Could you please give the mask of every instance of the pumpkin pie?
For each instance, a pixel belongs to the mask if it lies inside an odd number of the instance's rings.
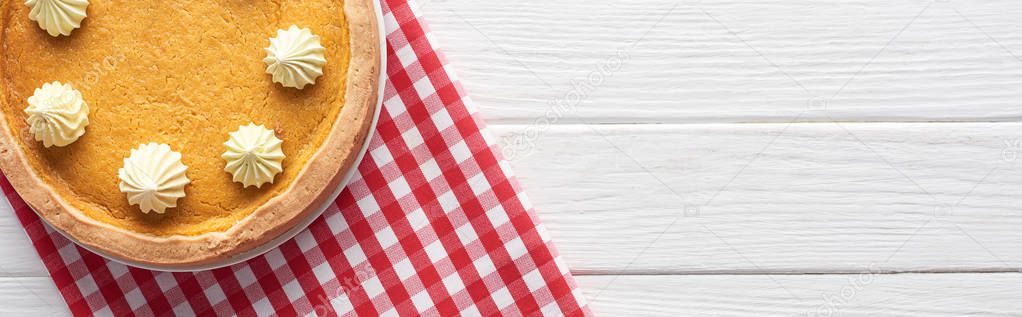
[[[164,1],[89,1],[85,17],[66,21],[38,18],[36,9],[22,1],[0,0],[0,168],[18,193],[49,224],[81,244],[116,259],[158,267],[190,267],[228,261],[269,242],[311,217],[330,199],[357,159],[370,131],[376,107],[380,70],[380,41],[375,8],[371,0],[237,1],[168,0]],[[126,195],[123,172],[130,163],[145,164],[142,150],[174,156],[175,170],[187,176],[182,189],[163,212],[147,212],[138,201],[145,190]],[[34,126],[29,100],[44,86],[48,89],[64,89],[79,95],[88,117],[75,121],[77,133],[45,143]],[[269,40],[289,30],[320,42],[323,61],[315,74],[293,86],[280,81],[289,74],[267,74]],[[232,152],[225,144],[241,144],[236,139],[247,129],[273,142],[276,161],[268,178],[243,182],[230,172],[243,169],[226,161],[246,156],[243,150]],[[37,7],[53,1],[38,0]]]

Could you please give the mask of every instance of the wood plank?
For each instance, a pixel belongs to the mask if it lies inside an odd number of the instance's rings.
[[[854,274],[850,275],[717,275],[695,276],[581,276],[577,278],[595,313],[608,316],[921,316],[1017,316],[1022,309],[1022,274]]]
[[[505,143],[518,176],[571,268],[578,273],[644,273],[861,272],[869,269],[895,271],[1021,271],[1022,217],[1018,217],[1022,178],[1018,157],[1003,157],[1022,149],[1021,123],[953,123],[931,124],[856,123],[816,123],[802,124],[564,125],[541,128],[520,125],[494,126],[500,142]],[[6,276],[45,276],[45,270],[10,211],[0,211],[0,267]]]
[[[568,264],[577,273],[857,272],[866,270],[913,271],[1019,271],[1022,258],[1022,218],[1019,213],[1022,172],[1017,152],[1022,151],[1022,123],[953,123],[931,124],[853,123],[802,123],[798,124],[740,124],[497,126],[495,130],[520,179]]]
[[[72,316],[61,296],[58,292],[52,280],[48,277],[0,277],[0,297],[3,301],[3,305],[0,305],[0,316]]]
[[[1022,99],[1022,61],[1015,52],[1022,52],[1022,1],[886,1],[878,0],[804,1],[758,1],[730,0],[694,2],[660,1],[519,1],[423,0],[419,11],[430,21],[433,34],[490,123],[524,123],[541,119],[556,122],[787,122],[796,117],[809,121],[1018,121],[1022,116],[1018,101]]]
[[[23,228],[15,215],[10,205],[6,199],[0,199],[0,277],[48,276],[46,269]]]
[[[923,314],[929,316],[1011,316],[1022,310],[1022,301],[1017,300],[1022,294],[1022,274],[854,274],[850,275],[702,275],[688,276],[666,275],[636,276],[580,276],[576,277],[593,310],[600,315],[619,316],[826,316],[910,316]],[[0,281],[0,296],[6,303],[0,306],[1,315],[68,316],[69,312],[49,279],[44,277],[2,277]]]

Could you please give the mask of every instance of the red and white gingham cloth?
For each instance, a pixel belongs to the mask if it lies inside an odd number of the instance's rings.
[[[77,246],[45,225],[20,199],[6,180],[0,177],[0,185],[74,315],[271,315],[484,315],[585,315],[589,312],[565,264],[559,258],[510,169],[458,82],[452,80],[443,58],[432,46],[428,30],[407,0],[385,0],[383,6],[387,40],[388,77],[379,124],[358,173],[324,215],[296,237],[264,255],[227,268],[195,273],[163,273],[116,264]]]

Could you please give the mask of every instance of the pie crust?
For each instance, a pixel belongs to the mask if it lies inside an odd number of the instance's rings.
[[[13,131],[4,112],[0,110],[0,168],[23,200],[51,225],[82,245],[118,260],[154,267],[175,268],[208,265],[228,261],[279,237],[317,212],[332,196],[349,170],[354,166],[371,128],[376,110],[381,62],[381,51],[377,17],[372,0],[345,0],[343,6],[349,41],[349,55],[342,107],[328,133],[303,166],[288,186],[224,231],[207,232],[195,235],[158,235],[129,230],[89,217],[40,176],[40,171],[30,164],[30,153],[20,144],[23,131]],[[22,5],[20,1],[0,0],[0,26],[6,29],[10,21],[4,20],[9,6]],[[0,85],[0,102],[8,103],[7,85]],[[0,35],[0,46],[8,46],[5,32]],[[91,9],[82,28],[87,28],[92,14]],[[251,57],[261,63],[261,54]],[[121,157],[125,153],[110,153]]]

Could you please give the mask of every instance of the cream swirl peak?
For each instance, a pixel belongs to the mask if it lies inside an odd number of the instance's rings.
[[[61,147],[68,145],[74,142],[85,133],[86,128],[89,124],[89,108],[83,98],[81,93],[68,84],[63,84],[57,81],[44,84],[41,88],[37,88],[32,96],[28,98],[28,106],[24,111],[28,114],[29,132],[34,135],[35,140],[43,142],[44,146],[48,148],[54,145]]]
[[[259,187],[266,183],[272,183],[276,175],[282,171],[282,162],[285,156],[281,148],[282,141],[276,137],[272,130],[250,123],[249,125],[240,127],[237,131],[229,133],[230,137],[224,144],[228,150],[221,157],[227,161],[225,170],[233,175],[233,181],[242,183],[244,187],[254,186]]]
[[[320,37],[312,34],[308,28],[300,28],[293,25],[287,30],[277,30],[277,37],[270,39],[270,46],[265,49],[267,56],[262,60],[268,65],[266,72],[272,75],[273,81],[287,87],[302,89],[308,84],[314,84],[317,78],[323,74],[323,66],[326,62],[325,55],[325,49],[320,43]]]
[[[29,18],[34,21],[51,36],[56,37],[62,35],[69,36],[73,30],[79,28],[83,19],[87,16],[86,10],[89,4],[89,0],[28,0],[24,3],[30,7]]]
[[[163,214],[167,208],[177,207],[177,200],[185,196],[184,187],[191,182],[186,176],[187,166],[182,163],[180,153],[172,151],[168,145],[164,144],[149,143],[141,145],[131,151],[130,157],[124,159],[124,166],[117,171],[120,179],[119,187],[121,192],[126,193],[129,204],[138,205],[143,214],[153,211],[159,214]]]

